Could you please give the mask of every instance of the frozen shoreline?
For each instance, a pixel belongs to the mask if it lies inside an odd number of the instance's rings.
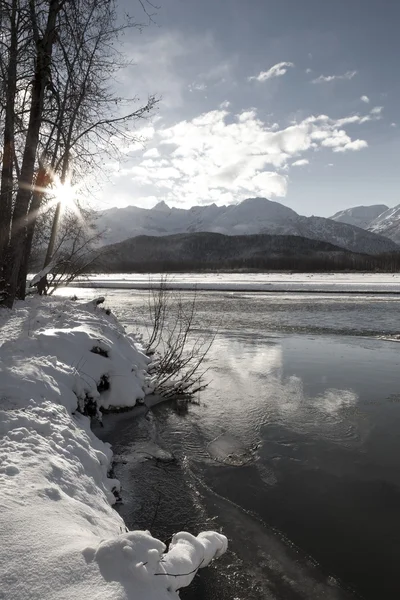
[[[99,599],[116,600],[159,600],[179,597],[178,589],[190,584],[199,567],[203,567],[226,550],[226,537],[213,532],[206,532],[196,537],[184,532],[175,535],[169,548],[146,532],[127,532],[124,522],[112,506],[119,483],[107,477],[113,456],[109,444],[101,442],[91,431],[89,418],[81,413],[96,403],[98,407],[131,407],[152,388],[146,370],[149,361],[115,318],[91,302],[83,303],[62,299],[36,297],[18,305],[14,310],[0,312],[1,337],[0,356],[1,365],[0,382],[1,405],[0,436],[0,562],[4,568],[0,598],[21,598],[47,600],[67,600],[73,596],[85,600]]]
[[[288,292],[295,293],[307,293],[400,294],[400,274],[364,273],[335,273],[313,274],[272,273],[175,273],[167,275],[166,284],[168,288],[178,290],[221,291],[230,292],[241,291],[245,292],[282,293]],[[73,287],[98,288],[131,289],[140,290],[158,286],[163,274],[101,274],[75,280]]]

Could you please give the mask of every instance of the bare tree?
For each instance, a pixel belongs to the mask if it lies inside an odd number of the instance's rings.
[[[36,222],[49,185],[56,175],[63,184],[73,171],[75,184],[80,172],[94,170],[99,157],[107,151],[115,156],[121,137],[130,135],[135,120],[144,118],[155,106],[156,100],[152,95],[144,105],[135,106],[136,98],[126,100],[115,96],[110,90],[109,83],[116,70],[127,64],[114,45],[120,33],[137,25],[128,16],[123,24],[118,23],[115,0],[0,0],[0,42],[3,52],[0,57],[1,82],[0,87],[0,111],[4,116],[4,126],[0,128],[3,139],[0,191],[0,281],[0,304],[11,306],[16,296],[24,297],[28,260],[32,246]],[[52,260],[57,243],[57,234],[62,206],[57,203],[46,261]]]
[[[102,251],[99,245],[104,233],[96,228],[93,211],[87,208],[80,207],[79,211],[75,210],[66,210],[62,216],[51,263],[44,268],[47,279],[48,294],[52,294],[59,286],[66,286],[73,282],[76,278],[89,272],[93,264],[99,257]],[[38,220],[40,225],[36,228],[36,239],[33,246],[37,255],[33,254],[31,264],[35,270],[43,271],[39,265],[43,264],[43,256],[51,231],[54,214],[54,207],[46,211],[42,210]]]

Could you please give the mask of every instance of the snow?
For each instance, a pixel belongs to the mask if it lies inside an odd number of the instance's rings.
[[[373,293],[396,294],[400,293],[400,273],[318,273],[314,274],[306,273],[274,273],[181,273],[168,275],[166,286],[175,289],[187,289],[227,291],[270,292],[331,293]],[[100,274],[91,276],[83,280],[76,280],[73,285],[82,288],[146,289],[150,287],[159,285],[161,277],[165,278],[165,274],[141,274],[137,273],[127,274]],[[70,294],[70,290],[66,288],[57,290],[58,294]]]
[[[60,298],[36,298],[18,304],[13,311],[0,311],[1,336],[0,355],[0,531],[1,599],[36,600],[69,600],[76,597],[82,600],[158,600],[178,598],[177,590],[190,583],[197,571],[226,550],[226,537],[214,532],[205,532],[196,537],[184,532],[175,535],[168,549],[148,532],[127,532],[123,520],[112,507],[119,484],[117,480],[108,477],[112,459],[111,446],[98,440],[91,431],[89,418],[80,413],[89,397],[97,402],[98,406],[131,407],[152,388],[147,373],[149,360],[114,317],[92,302],[83,303]],[[105,374],[110,388],[98,391],[98,385]]]

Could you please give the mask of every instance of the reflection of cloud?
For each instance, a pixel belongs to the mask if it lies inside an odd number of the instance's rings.
[[[352,389],[338,389],[320,384],[318,391],[313,395],[308,393],[302,378],[297,375],[285,375],[287,368],[284,350],[279,340],[273,341],[261,340],[256,337],[252,339],[244,338],[239,340],[220,336],[212,348],[210,356],[211,363],[216,369],[213,379],[218,382],[218,386],[211,386],[211,392],[226,398],[229,407],[230,421],[223,429],[237,435],[246,435],[244,430],[251,431],[253,436],[259,435],[259,428],[264,425],[277,425],[301,434],[321,435],[333,441],[341,441],[343,435],[348,435],[349,421],[348,410],[356,406],[358,401],[358,396]],[[318,353],[319,346],[313,351]],[[242,416],[245,409],[246,416]]]
[[[358,395],[351,390],[327,389],[324,394],[316,397],[315,401],[317,409],[327,414],[334,415],[347,408],[350,408],[355,406],[358,400]]]
[[[305,393],[302,378],[293,375],[283,380],[282,371],[275,371],[275,380],[270,382],[272,393],[273,403],[268,402],[268,413],[264,423],[273,422],[277,419],[286,426],[300,433],[309,433],[320,434],[325,432],[326,428],[330,429],[337,424],[341,424],[343,420],[342,412],[357,405],[358,396],[353,390],[328,388],[316,396],[310,397]]]

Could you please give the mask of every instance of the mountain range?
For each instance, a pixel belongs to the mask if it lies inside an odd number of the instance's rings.
[[[358,206],[341,211],[329,218],[338,222],[354,225],[364,229],[384,236],[399,244],[400,244],[400,204],[390,209],[385,205],[378,204],[370,206]]]
[[[379,216],[378,208],[356,217],[358,225],[345,221],[355,217],[351,215],[338,214],[331,218],[301,216],[293,210],[279,203],[262,198],[249,198],[238,204],[220,207],[214,204],[195,206],[189,209],[171,208],[164,202],[160,202],[150,210],[133,206],[122,208],[111,208],[98,215],[97,227],[105,232],[103,243],[112,244],[138,236],[164,236],[183,233],[206,232],[218,233],[230,236],[264,234],[286,236],[299,236],[328,243],[353,252],[367,254],[377,254],[399,250],[398,246],[393,241],[382,235],[382,231],[374,231],[363,228],[358,224],[368,220]],[[386,205],[381,205],[382,210],[387,209]],[[372,207],[357,207],[370,209]]]

